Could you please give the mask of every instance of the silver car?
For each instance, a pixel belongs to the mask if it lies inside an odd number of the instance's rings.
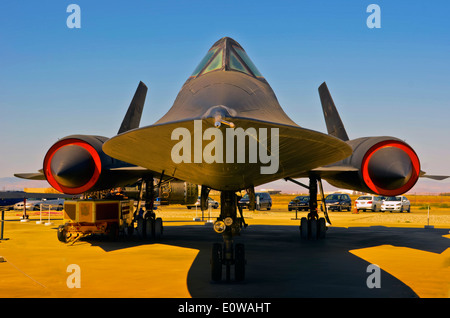
[[[376,212],[381,210],[382,201],[383,197],[379,196],[369,195],[359,196],[355,201],[355,206],[358,211],[362,210],[363,211],[370,210]]]
[[[388,197],[384,200],[382,205],[381,206],[381,212],[390,211],[390,212],[397,211],[401,212],[405,211],[409,213],[410,211],[410,201],[404,196],[397,196],[393,197]]]
[[[219,203],[211,198],[209,197],[208,196],[207,203],[208,201],[208,206],[210,206],[215,209],[217,209],[219,207]],[[200,197],[199,195],[198,199],[195,204],[192,204],[185,206],[189,209],[197,207],[199,208],[200,206]]]

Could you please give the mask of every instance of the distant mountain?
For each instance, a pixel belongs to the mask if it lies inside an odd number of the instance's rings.
[[[0,178],[0,191],[23,191],[24,188],[46,188],[51,187],[47,181],[33,180],[28,180],[15,177],[2,177],[4,178]]]

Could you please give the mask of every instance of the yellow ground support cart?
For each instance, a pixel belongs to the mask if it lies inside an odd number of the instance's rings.
[[[119,231],[123,231],[126,235],[131,235],[134,229],[133,219],[134,205],[134,200],[75,200],[71,201],[65,201],[63,215],[64,225],[59,226],[57,235],[59,240],[63,242],[74,242],[83,237],[92,234],[104,234],[108,235],[110,239],[115,240],[119,236]]]

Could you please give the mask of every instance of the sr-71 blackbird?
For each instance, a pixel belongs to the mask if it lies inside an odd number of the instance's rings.
[[[233,243],[233,238],[246,225],[238,203],[240,190],[246,190],[250,198],[250,209],[255,207],[254,187],[265,183],[284,178],[307,188],[310,194],[310,214],[300,222],[301,237],[305,239],[323,238],[330,220],[324,206],[324,217],[318,217],[317,194],[321,192],[323,201],[322,178],[336,186],[376,194],[393,196],[404,193],[414,186],[419,177],[441,179],[447,176],[429,176],[420,170],[420,161],[413,148],[398,138],[386,136],[349,139],[325,82],[318,88],[328,132],[327,134],[301,127],[291,120],[281,107],[271,87],[239,44],[231,38],[224,37],[214,44],[181,89],[171,109],[153,125],[138,128],[147,89],[141,82],[117,135],[112,138],[76,135],[63,138],[51,147],[44,159],[43,177],[56,189],[71,194],[109,188],[146,179],[147,208],[153,208],[153,178],[159,179],[159,184],[170,181],[182,184],[201,185],[201,208],[205,210],[210,189],[221,191],[221,214],[214,224],[214,230],[222,235],[224,244],[213,244],[211,260],[211,278],[215,281],[222,280],[222,266],[226,266],[226,278],[230,279],[230,266],[235,265],[235,280],[243,280],[245,276],[245,245]],[[295,178],[309,178],[308,186],[299,182]],[[146,222],[154,224],[154,217],[150,213]],[[191,196],[196,199],[197,192]]]

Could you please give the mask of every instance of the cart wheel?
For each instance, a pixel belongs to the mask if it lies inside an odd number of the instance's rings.
[[[60,225],[58,228],[57,233],[58,240],[64,243],[68,242],[67,241],[66,233],[67,233],[64,225]]]

